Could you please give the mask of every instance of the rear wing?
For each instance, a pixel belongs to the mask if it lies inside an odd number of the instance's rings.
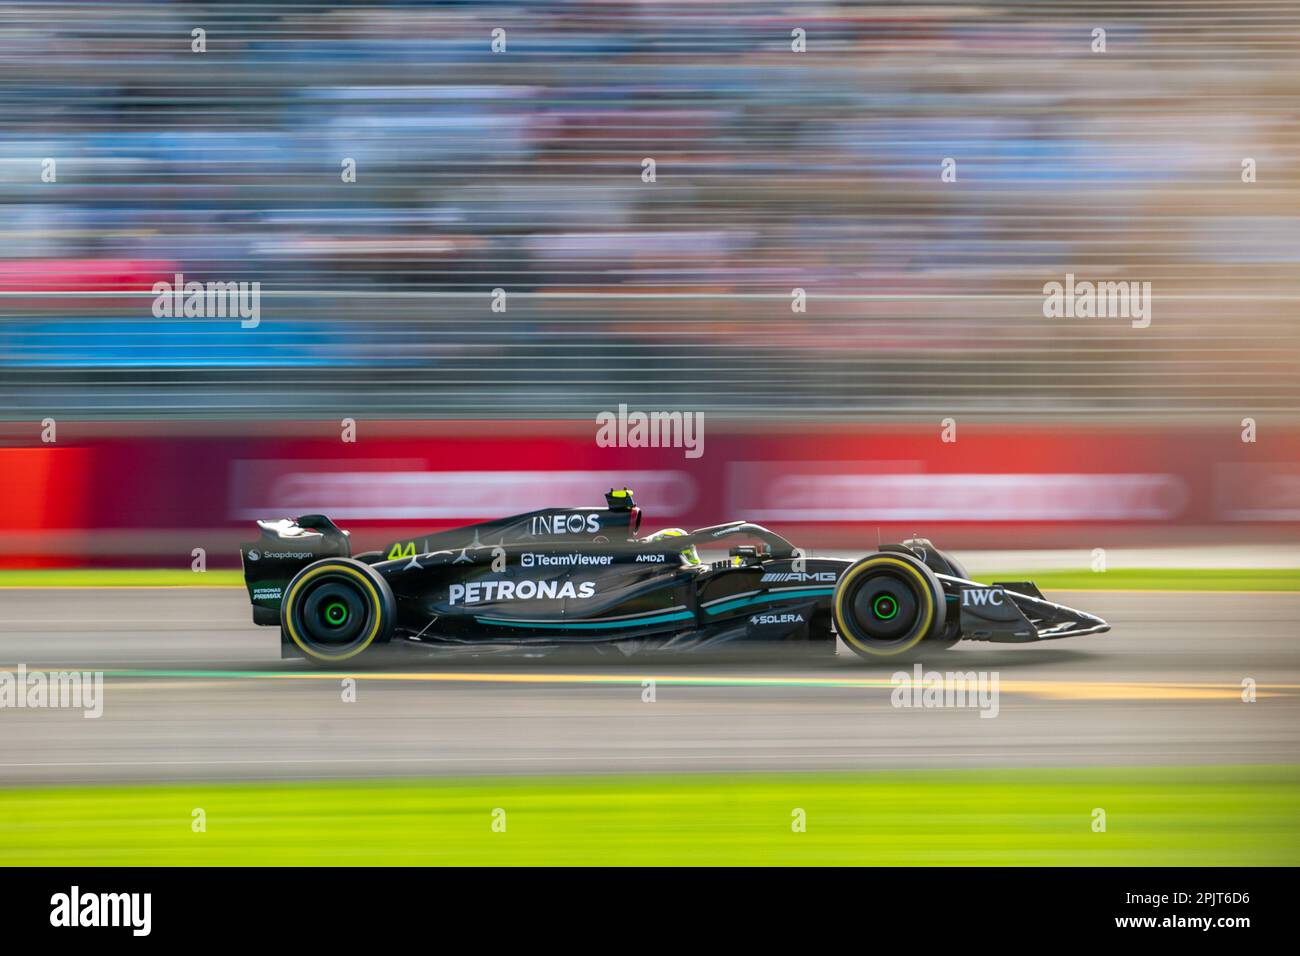
[[[350,557],[351,549],[348,532],[338,527],[325,515],[305,515],[295,519],[256,522],[261,532],[257,540],[239,544],[244,577],[251,603],[254,624],[279,625],[280,608],[284,590],[297,572],[310,563],[325,557]]]

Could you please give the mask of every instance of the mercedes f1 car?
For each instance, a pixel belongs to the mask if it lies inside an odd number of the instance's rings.
[[[322,514],[259,523],[260,539],[241,545],[244,573],[256,624],[280,626],[282,655],[325,665],[348,661],[365,651],[396,640],[450,648],[541,651],[579,644],[630,653],[709,649],[740,642],[793,643],[834,655],[837,637],[864,659],[892,657],[917,649],[945,648],[961,640],[1025,643],[1105,632],[1110,626],[1099,617],[1048,601],[1031,582],[975,583],[956,560],[920,537],[885,546],[857,560],[807,557],[782,536],[754,523],[735,521],[687,532],[676,528],[638,538],[641,513],[628,489],[608,492],[605,506],[546,509],[395,542],[383,551],[351,555],[349,534]],[[726,559],[702,562],[698,549],[729,545],[737,538],[755,543],[730,546]]]

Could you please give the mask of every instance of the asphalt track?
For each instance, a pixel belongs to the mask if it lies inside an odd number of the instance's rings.
[[[865,665],[844,650],[835,661],[758,662],[646,659],[627,661],[450,660],[415,654],[357,673],[356,702],[344,702],[341,673],[320,673],[279,658],[276,632],[251,625],[243,589],[0,589],[0,668],[106,670],[103,717],[87,720],[79,710],[0,709],[0,776],[4,785],[166,780],[373,777],[418,775],[819,770],[936,767],[1277,763],[1300,763],[1300,593],[1056,593],[1048,596],[1097,612],[1112,622],[1112,633],[1026,647],[966,644],[924,660],[924,671],[996,672],[999,682],[998,714],[990,720],[976,709],[893,707],[891,675],[913,664]],[[1242,702],[1242,681],[1256,682],[1257,701]],[[644,702],[644,678],[656,678],[653,702]]]

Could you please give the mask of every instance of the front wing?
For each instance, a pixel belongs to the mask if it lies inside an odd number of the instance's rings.
[[[1030,582],[997,582],[989,585],[938,573],[949,602],[949,614],[960,613],[960,634],[963,639],[1016,643],[1025,643],[1108,632],[1111,626],[1098,616],[1046,600],[1036,586]]]

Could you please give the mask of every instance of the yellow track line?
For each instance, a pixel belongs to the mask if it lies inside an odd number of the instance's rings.
[[[960,683],[941,671],[932,679],[894,681],[888,677],[744,677],[650,674],[405,671],[401,672],[333,671],[252,671],[246,672],[158,671],[155,679],[144,669],[109,673],[113,686],[139,688],[215,686],[234,681],[293,680],[336,682],[348,678],[364,681],[546,685],[640,686],[648,680],[666,686],[788,688],[793,687],[889,690],[900,687],[973,690],[972,683]],[[1240,700],[1243,689],[1239,682],[1028,680],[998,679],[998,691],[1048,700],[1071,701],[1130,700],[1153,701]],[[1294,696],[1300,685],[1295,683],[1256,684],[1256,698]],[[11,668],[0,668],[0,673],[15,673]]]

